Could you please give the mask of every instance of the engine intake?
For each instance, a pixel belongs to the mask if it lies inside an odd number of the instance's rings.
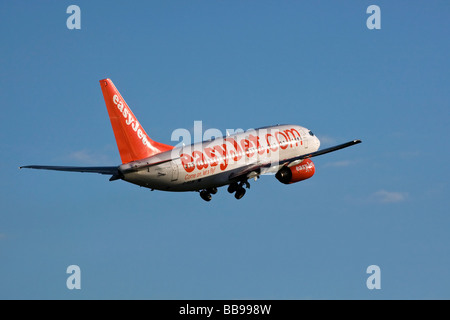
[[[285,166],[278,171],[275,176],[280,182],[285,184],[289,184],[297,182],[311,178],[315,172],[315,167],[313,162],[309,159],[305,159],[299,164],[293,167],[289,167]]]

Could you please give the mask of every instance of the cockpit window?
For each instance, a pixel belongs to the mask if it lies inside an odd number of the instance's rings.
[[[311,136],[315,136],[314,135],[312,131],[309,131],[309,133]]]

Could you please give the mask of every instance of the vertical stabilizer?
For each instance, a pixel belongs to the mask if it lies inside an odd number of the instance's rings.
[[[149,138],[144,129],[140,124],[113,83],[110,79],[102,79],[100,83],[113,130],[122,162],[125,163],[149,157],[159,153],[173,149],[175,147],[153,141]]]

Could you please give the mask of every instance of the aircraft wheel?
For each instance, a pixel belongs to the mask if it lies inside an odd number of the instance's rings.
[[[210,201],[212,198],[211,194],[207,191],[206,190],[202,190],[200,193],[201,198],[206,201]]]
[[[235,194],[235,198],[238,199],[240,199],[245,195],[246,191],[245,189],[241,187],[242,188],[237,189]]]
[[[233,183],[229,185],[227,190],[228,190],[229,193],[233,193],[240,187],[235,183]]]

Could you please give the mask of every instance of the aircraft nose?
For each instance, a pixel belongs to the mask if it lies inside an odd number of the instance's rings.
[[[315,139],[315,143],[317,147],[317,151],[320,147],[320,141],[316,136]]]

